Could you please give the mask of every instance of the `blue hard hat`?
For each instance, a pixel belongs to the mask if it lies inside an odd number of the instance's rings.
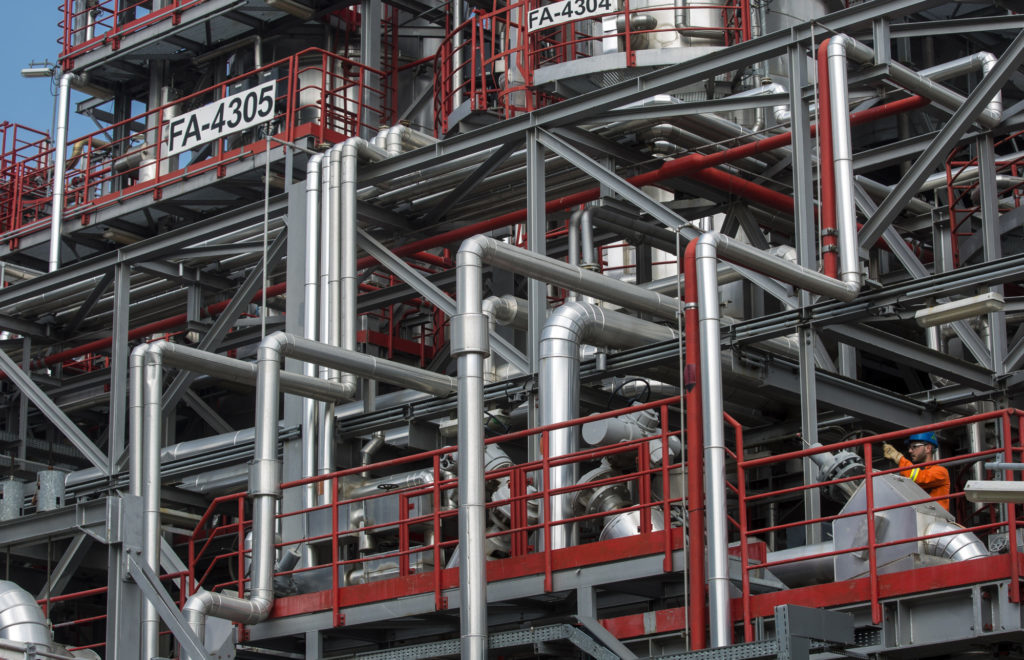
[[[926,442],[938,448],[938,442],[934,432],[922,432],[920,433],[916,433],[908,437],[906,441],[907,445],[913,442]]]

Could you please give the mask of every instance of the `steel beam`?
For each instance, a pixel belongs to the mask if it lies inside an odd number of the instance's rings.
[[[0,368],[22,393],[27,395],[31,401],[43,414],[89,461],[93,466],[105,471],[108,469],[109,459],[64,413],[32,380],[29,374],[21,370],[18,366],[4,351],[0,350]]]
[[[229,424],[211,407],[189,387],[185,388],[183,396],[185,404],[191,408],[219,434],[234,432],[236,430]]]
[[[138,559],[134,553],[127,552],[127,562],[129,573],[145,597],[155,608],[160,617],[168,627],[187,657],[191,660],[211,660],[203,644],[194,633],[151,569]]]
[[[947,156],[950,150],[962,137],[963,132],[974,122],[994,95],[1016,71],[1024,57],[1024,30],[1015,37],[991,70],[970,94],[962,106],[956,110],[934,139],[903,176],[900,181],[885,198],[874,215],[863,225],[859,233],[859,243],[864,248],[871,248],[907,203],[917,192],[924,181]]]
[[[231,300],[195,348],[205,352],[215,352],[252,298],[259,289],[262,282],[265,263],[268,272],[284,255],[287,242],[287,231],[282,231],[267,250],[266,259],[260,259],[250,270],[245,279],[232,296]],[[162,401],[164,413],[169,415],[183,395],[186,389],[200,374],[190,371],[180,371],[170,385],[166,388]]]
[[[259,201],[225,213],[121,248],[114,252],[77,262],[52,273],[46,273],[34,278],[0,289],[0,308],[15,304],[90,278],[101,277],[107,273],[118,263],[132,264],[161,257],[178,252],[179,248],[219,238],[227,233],[250,226],[254,220],[263,216],[263,202]],[[270,200],[270,210],[272,217],[279,217],[287,210],[287,195],[278,195]]]
[[[71,540],[57,564],[50,573],[45,584],[37,596],[37,600],[61,595],[71,578],[82,562],[92,545],[94,539],[84,533],[78,533]]]
[[[420,223],[424,226],[431,226],[447,214],[447,212],[459,202],[470,192],[514,151],[518,146],[517,141],[510,141],[497,149],[469,175],[453,188],[443,199],[433,206]]]
[[[391,252],[368,233],[361,229],[357,229],[360,247],[444,313],[450,318],[456,314],[456,306],[453,300],[421,273],[411,267],[402,259]],[[507,340],[496,333],[492,333],[489,338],[494,351],[504,359],[525,373],[529,367],[528,359]]]
[[[81,303],[76,314],[72,320],[64,326],[63,330],[64,336],[70,337],[75,335],[80,324],[88,315],[96,303],[105,291],[114,278],[114,272],[108,272],[103,275],[100,281],[89,295],[86,300]]]
[[[478,152],[531,128],[570,125],[587,122],[602,112],[663,93],[668,93],[692,83],[701,83],[718,74],[742,69],[751,64],[782,55],[792,43],[808,44],[824,33],[848,31],[867,26],[878,16],[885,15],[894,18],[942,4],[943,0],[890,0],[884,3],[865,3],[742,43],[725,50],[698,57],[639,76],[612,86],[557,103],[462,135],[458,135],[432,145],[366,168],[366,177],[360,181],[366,185],[424,168],[431,164]]]
[[[927,348],[917,343],[870,327],[859,323],[846,323],[824,326],[822,332],[865,351],[895,362],[950,379],[965,385],[983,388],[990,388],[994,386],[993,373],[989,370]]]

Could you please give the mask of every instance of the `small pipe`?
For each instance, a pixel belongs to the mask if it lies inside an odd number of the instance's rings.
[[[70,86],[75,74],[67,72],[62,74],[59,84],[55,152],[53,175],[53,191],[51,203],[51,214],[49,252],[49,272],[56,271],[60,266],[60,248],[64,210],[66,150],[68,135],[68,119],[70,100]]]

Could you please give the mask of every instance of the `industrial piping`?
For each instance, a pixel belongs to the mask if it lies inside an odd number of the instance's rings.
[[[130,464],[130,493],[142,495],[144,508],[143,557],[146,565],[159,575],[160,539],[160,459],[162,440],[162,370],[164,365],[175,366],[243,383],[255,383],[257,366],[246,362],[161,341],[136,347],[131,356],[130,419],[129,439],[133,446],[133,458]],[[265,616],[257,594],[252,602],[200,591],[186,602],[186,616],[203,608],[232,613],[249,622],[256,622],[256,616]],[[335,400],[339,394],[337,385],[290,373],[285,380],[283,389],[302,395]],[[147,607],[143,614],[143,652],[157,655],[159,622]],[[250,493],[266,490],[268,481],[263,480]],[[253,594],[265,593],[266,589],[257,590],[254,576]],[[273,535],[273,510],[272,506],[269,533]],[[192,626],[201,639],[205,630]],[[254,529],[263,520],[254,515]],[[260,457],[259,445],[255,454]],[[273,410],[278,409],[275,399]]]
[[[18,643],[36,645],[47,651],[53,651],[52,639],[46,617],[34,598],[29,593],[13,582],[0,580],[0,639]],[[47,657],[59,657],[48,654]]]
[[[66,154],[68,130],[68,119],[70,99],[70,84],[75,74],[66,72],[61,75],[59,86],[59,93],[57,114],[56,141],[53,175],[53,193],[51,203],[51,213],[49,251],[49,272],[55,272],[60,267],[60,248],[64,207]]]
[[[449,395],[456,391],[455,379],[429,371],[314,342],[282,332],[275,332],[261,341],[256,366],[256,415],[254,460],[250,472],[249,494],[254,499],[251,586],[249,600],[201,590],[189,598],[184,609],[187,621],[201,639],[204,633],[207,616],[214,616],[248,624],[258,623],[266,618],[273,604],[274,526],[276,500],[280,498],[281,465],[278,457],[278,396],[289,381],[303,383],[306,377],[282,371],[282,359],[287,356],[336,369],[343,369],[357,375],[440,396]],[[336,396],[342,388],[339,384],[318,381]],[[307,390],[293,393],[308,396],[314,392]]]
[[[487,646],[486,555],[485,547],[486,533],[484,477],[484,407],[483,402],[484,358],[489,354],[487,317],[483,313],[483,266],[485,262],[618,304],[669,319],[675,319],[678,311],[677,301],[653,292],[482,236],[475,236],[464,241],[457,255],[457,315],[451,319],[452,332],[451,349],[458,362],[458,414],[460,422],[458,431],[459,489],[459,531],[464,560],[460,572],[460,604],[462,658],[467,659],[485,658]]]
[[[676,332],[669,328],[625,314],[607,310],[585,302],[568,302],[552,312],[544,325],[539,346],[540,425],[547,426],[579,418],[579,391],[580,345],[585,343],[608,347],[629,348],[676,338]],[[548,435],[548,456],[553,459],[577,452],[579,443],[579,427],[568,427],[550,431]],[[578,479],[578,465],[571,464],[551,468],[549,484],[551,490],[573,487]],[[572,502],[577,494],[571,492],[552,496],[550,518],[553,523],[572,518]],[[574,526],[569,524],[552,524],[551,531],[551,549],[565,548],[576,544]]]
[[[304,305],[303,326],[304,336],[310,340],[316,340],[318,336],[319,307],[320,245],[320,214],[323,153],[311,156],[307,164],[306,193],[305,257],[304,280]],[[302,477],[310,477],[316,475],[317,457],[317,442],[320,419],[318,402],[307,398],[302,400]],[[304,501],[307,508],[316,506],[315,485],[309,484],[304,489]],[[307,362],[302,369],[305,376],[317,377],[317,367]]]

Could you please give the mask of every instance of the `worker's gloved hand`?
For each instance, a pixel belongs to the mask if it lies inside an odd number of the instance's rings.
[[[886,458],[894,462],[898,463],[902,457],[901,453],[891,445],[888,443],[882,443],[882,450],[885,457]]]

